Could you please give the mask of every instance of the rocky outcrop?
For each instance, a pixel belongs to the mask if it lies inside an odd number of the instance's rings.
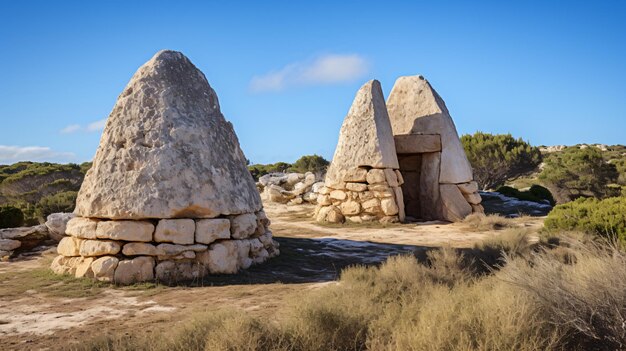
[[[74,218],[67,222],[65,235],[56,247],[59,254],[50,267],[56,272],[121,284],[158,280],[166,283],[200,278],[207,274],[234,273],[279,254],[278,243],[273,240],[267,217],[262,209],[262,203],[231,124],[221,114],[217,96],[202,73],[181,52],[161,51],[138,70],[120,96],[108,119],[93,163],[79,192]]]
[[[24,227],[0,229],[0,259],[7,259],[14,255],[16,251],[26,251],[41,245],[49,239],[49,234],[48,229],[44,224],[31,227]]]
[[[257,183],[257,187],[261,193],[261,197],[263,201],[267,201],[292,205],[297,205],[305,203],[316,204],[319,190],[323,185],[323,181],[310,171],[304,174],[300,173],[271,173],[260,177]]]
[[[428,220],[442,219],[449,221],[458,221],[474,212],[483,212],[477,185],[474,181],[471,167],[460,141],[455,125],[443,100],[424,77],[420,76],[399,77],[396,82],[387,101],[387,106],[396,143],[401,172],[418,176],[419,182],[406,182],[403,188],[409,197],[407,213]]]
[[[351,107],[342,125],[337,146],[326,176],[325,185],[320,191],[317,199],[316,218],[318,222],[367,222],[371,221],[396,222],[404,219],[404,205],[399,187],[402,181],[397,172],[399,166],[396,154],[393,136],[385,103],[379,81],[374,80],[367,83],[358,91]]]

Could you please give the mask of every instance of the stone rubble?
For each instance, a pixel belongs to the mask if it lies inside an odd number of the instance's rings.
[[[87,173],[78,195],[75,216],[67,222],[57,249],[58,255],[50,266],[54,272],[119,284],[129,284],[156,280],[166,283],[203,278],[206,274],[232,274],[264,261],[279,254],[278,244],[272,237],[269,220],[263,210],[261,199],[246,165],[246,161],[232,126],[221,113],[217,96],[202,73],[181,52],[161,51],[137,71],[120,96],[107,121],[92,167]],[[0,249],[16,247],[17,243],[0,241]]]
[[[261,193],[261,197],[263,201],[279,203],[291,205],[299,205],[305,203],[316,204],[319,190],[324,184],[321,177],[311,172],[305,173],[272,173],[261,176],[256,184],[257,187]]]

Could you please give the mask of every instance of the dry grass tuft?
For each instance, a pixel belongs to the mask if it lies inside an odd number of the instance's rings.
[[[466,217],[462,222],[468,225],[472,230],[477,231],[485,231],[498,230],[517,227],[513,219],[505,218],[497,214],[493,214],[485,215],[481,213],[473,213]]]

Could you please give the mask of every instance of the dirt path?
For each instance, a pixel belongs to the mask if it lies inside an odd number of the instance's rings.
[[[154,334],[199,313],[213,311],[220,308],[241,308],[253,314],[266,315],[276,313],[277,309],[303,290],[319,287],[336,279],[343,267],[355,264],[373,264],[384,261],[390,255],[409,253],[435,246],[471,247],[474,243],[496,233],[471,231],[466,224],[452,224],[436,223],[426,224],[329,226],[313,223],[310,219],[314,209],[310,206],[290,206],[271,204],[265,208],[272,221],[272,229],[281,245],[281,255],[265,264],[233,276],[214,276],[191,285],[170,287],[159,285],[119,288],[68,278],[60,279],[46,270],[54,253],[49,250],[40,255],[10,262],[0,262],[0,345],[2,350],[14,350],[66,349],[68,345],[106,333],[116,333],[139,330]],[[542,219],[524,218],[518,221],[517,225],[536,229],[541,227]]]

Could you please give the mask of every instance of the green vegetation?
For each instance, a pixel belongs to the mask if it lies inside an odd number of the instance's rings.
[[[483,243],[470,250],[437,249],[429,251],[421,262],[410,256],[393,257],[379,267],[353,267],[343,271],[339,283],[304,291],[274,315],[256,317],[244,311],[215,311],[195,316],[192,320],[160,333],[122,333],[102,336],[75,346],[76,350],[375,350],[606,350],[621,349],[626,343],[626,335],[623,330],[626,320],[626,254],[615,247],[564,239],[561,244],[535,242],[522,232],[513,231]],[[487,270],[480,261],[499,262]]]
[[[257,164],[249,165],[248,168],[254,179],[257,180],[263,175],[276,172],[293,172],[304,173],[308,172],[319,173],[324,173],[330,162],[318,155],[314,154],[315,155],[305,155],[292,164],[284,162],[279,162],[272,164]]]
[[[4,228],[8,228],[19,227],[24,225],[24,215],[22,211],[18,208],[11,206],[4,206],[0,208],[0,229]]]
[[[65,164],[25,162],[19,162],[12,165],[0,165],[0,206],[9,205],[20,209],[24,215],[24,225],[33,225],[42,222],[48,214],[61,211],[73,211],[76,193],[79,189],[86,171],[90,168],[91,163],[84,163],[80,165],[72,164]]]
[[[572,202],[556,206],[550,213],[545,222],[545,226],[546,230],[567,230],[580,231],[608,238],[617,238],[626,244],[626,197],[615,197],[602,200],[591,198],[580,198]]]
[[[520,138],[516,139],[509,134],[504,134],[496,135],[478,132],[473,135],[462,135],[461,140],[474,173],[474,178],[482,189],[491,189],[502,185],[508,180],[532,171],[538,166],[541,161],[541,154],[538,148],[532,146]]]
[[[503,186],[499,187],[496,191],[502,194],[507,196],[516,198],[520,200],[536,202],[541,203],[546,200],[553,206],[557,203],[548,189],[542,186],[538,185],[533,185],[527,190],[523,191],[507,186]]]
[[[539,176],[539,180],[552,189],[560,203],[574,200],[580,197],[587,197],[604,198],[610,196],[617,195],[620,191],[611,190],[610,184],[614,183],[617,179],[619,175],[615,165],[605,161],[602,151],[595,147],[588,147],[584,148],[574,147],[570,147],[560,152],[556,152],[551,154],[545,158],[545,166]]]

